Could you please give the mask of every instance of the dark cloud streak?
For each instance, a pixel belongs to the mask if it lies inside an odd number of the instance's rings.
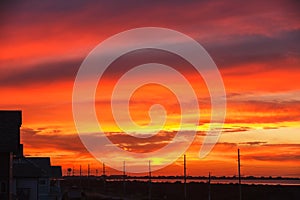
[[[17,70],[15,68],[11,68],[14,70],[8,70],[1,73],[0,80],[0,86],[16,86],[23,85],[38,84],[36,83],[43,84],[47,84],[52,82],[56,82],[75,79],[76,74],[78,70],[83,59],[77,59],[73,60],[68,60],[52,62],[42,63],[37,65],[31,66],[28,68],[21,68]]]
[[[205,46],[220,69],[239,66],[240,67],[246,64],[256,63],[260,63],[264,64],[263,67],[249,71],[248,69],[244,70],[240,68],[230,75],[240,76],[246,74],[278,69],[293,70],[298,70],[300,62],[299,56],[300,54],[300,30],[292,30],[294,31],[285,32],[278,36],[274,37],[269,37],[261,35],[245,35],[241,36],[237,39],[228,40],[226,43],[210,43]],[[8,86],[22,84],[24,85],[32,83],[50,82],[73,78],[75,78],[75,76],[83,59],[84,58],[80,57],[72,60],[50,61],[32,66],[25,67],[16,72],[7,71],[2,73],[0,77],[0,86],[10,85]],[[154,60],[159,60],[163,61],[171,66],[177,65],[181,62],[181,68],[190,73],[194,72],[186,62],[179,61],[183,59],[175,59],[175,55],[161,52],[161,55],[153,50],[142,50],[134,52],[128,54],[117,63],[126,62],[126,65],[130,65],[130,62],[136,62],[143,63],[143,55],[147,57],[145,61]],[[120,73],[125,68],[120,65],[111,70],[110,76]],[[287,60],[292,57],[298,60],[293,64],[289,64]],[[132,60],[135,56],[139,60]]]
[[[285,31],[276,36],[252,35],[235,35],[230,39],[226,41],[217,43],[211,43],[206,45],[208,51],[215,60],[218,66],[222,68],[226,67],[226,68],[230,67],[239,66],[246,64],[257,63],[265,63],[265,68],[260,69],[263,71],[278,68],[283,68],[282,64],[286,63],[288,58],[291,56],[298,58],[300,54],[300,45],[298,45],[300,42],[300,29],[297,30]],[[285,69],[290,68],[296,69],[300,66],[296,64],[294,65],[284,65]],[[243,75],[244,70],[237,70],[238,75]],[[257,73],[257,71],[253,70],[252,73]],[[247,74],[251,71],[247,70]]]

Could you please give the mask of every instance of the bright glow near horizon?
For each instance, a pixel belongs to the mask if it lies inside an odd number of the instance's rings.
[[[194,38],[204,46],[216,63],[223,77],[228,99],[226,120],[223,132],[218,143],[209,155],[202,160],[198,160],[198,152],[210,119],[210,101],[206,86],[200,76],[196,75],[185,66],[174,62],[168,55],[162,55],[161,59],[172,65],[177,65],[187,76],[192,83],[199,99],[201,117],[198,128],[198,136],[186,153],[188,161],[188,175],[207,175],[209,171],[216,175],[237,175],[237,148],[241,149],[242,175],[300,177],[300,117],[299,113],[300,107],[300,51],[299,46],[300,36],[300,13],[294,8],[293,1],[278,1],[270,4],[258,1],[251,2],[251,6],[238,7],[234,2],[199,2],[162,4],[142,2],[140,6],[120,2],[124,8],[124,12],[119,13],[119,7],[109,3],[75,3],[69,6],[61,5],[57,2],[47,2],[41,5],[28,3],[8,4],[1,14],[0,83],[0,109],[19,109],[23,111],[23,122],[21,132],[21,138],[26,156],[50,156],[53,165],[62,165],[64,170],[74,165],[78,172],[79,165],[87,166],[90,162],[92,170],[103,166],[91,156],[80,141],[74,125],[72,113],[72,89],[77,70],[85,57],[98,43],[116,33],[136,27],[151,26],[165,27],[180,31]],[[174,96],[164,88],[153,85],[144,86],[134,93],[130,106],[132,117],[137,124],[145,125],[149,123],[148,109],[153,101],[162,103],[168,112],[167,120],[158,138],[145,144],[134,144],[129,141],[114,140],[113,135],[119,133],[120,129],[116,127],[109,112],[109,92],[113,85],[115,75],[120,72],[116,68],[102,80],[105,87],[97,91],[96,107],[98,116],[105,124],[105,130],[116,143],[140,152],[158,148],[171,139],[178,126],[180,112]],[[154,175],[182,175],[182,158],[173,164],[154,173]],[[143,58],[148,52],[137,52],[138,57]],[[108,168],[110,174],[119,173]],[[225,8],[233,12],[222,12]],[[161,55],[154,52],[152,57]],[[189,130],[188,123],[184,129]],[[152,162],[160,162],[159,159]]]

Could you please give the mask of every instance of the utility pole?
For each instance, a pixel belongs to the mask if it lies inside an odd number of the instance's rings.
[[[88,177],[90,177],[90,164],[88,164]]]
[[[13,154],[11,151],[9,154],[9,172],[8,177],[9,175],[8,180],[9,178],[8,184],[8,188],[9,186],[8,190],[9,194],[8,199],[11,200],[13,199]]]
[[[151,162],[149,159],[149,165],[148,163],[149,167],[149,191],[148,196],[149,194],[148,199],[151,200],[151,199],[152,193],[151,195],[152,190],[151,192],[152,188],[150,187],[152,187],[151,182]]]
[[[73,164],[72,175],[73,177],[75,173],[74,170],[74,166]]]
[[[80,164],[80,173],[79,171],[80,179],[80,189],[82,189],[82,166]]]
[[[211,175],[209,171],[208,182],[208,200],[211,200]]]
[[[105,163],[103,163],[102,171],[102,175],[105,176]]]
[[[238,149],[238,175],[239,189],[239,199],[242,200],[242,195],[241,180],[240,165],[240,149]]]
[[[125,181],[126,175],[126,170],[125,165],[125,161],[123,161],[123,195],[125,198],[126,190],[126,184],[125,186],[126,182],[125,184],[126,179]]]
[[[103,189],[105,193],[106,191],[106,182],[105,169],[105,164],[103,161],[102,170],[103,184]]]
[[[184,200],[188,199],[187,198],[187,193],[186,178],[186,156],[184,153]]]

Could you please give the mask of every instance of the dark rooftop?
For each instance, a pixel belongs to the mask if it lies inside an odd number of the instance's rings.
[[[12,111],[0,110],[0,139],[1,137],[0,144],[0,152],[11,152],[18,153],[19,149],[20,139],[20,127],[22,123],[22,112],[20,111]]]

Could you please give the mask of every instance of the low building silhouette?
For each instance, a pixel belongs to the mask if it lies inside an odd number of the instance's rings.
[[[60,189],[60,180],[62,177],[62,171],[60,166],[52,166],[49,157],[25,157],[23,154],[23,146],[20,142],[20,129],[22,122],[22,111],[0,111],[0,199],[7,200],[17,199],[28,200],[43,200],[60,199],[61,192]]]

